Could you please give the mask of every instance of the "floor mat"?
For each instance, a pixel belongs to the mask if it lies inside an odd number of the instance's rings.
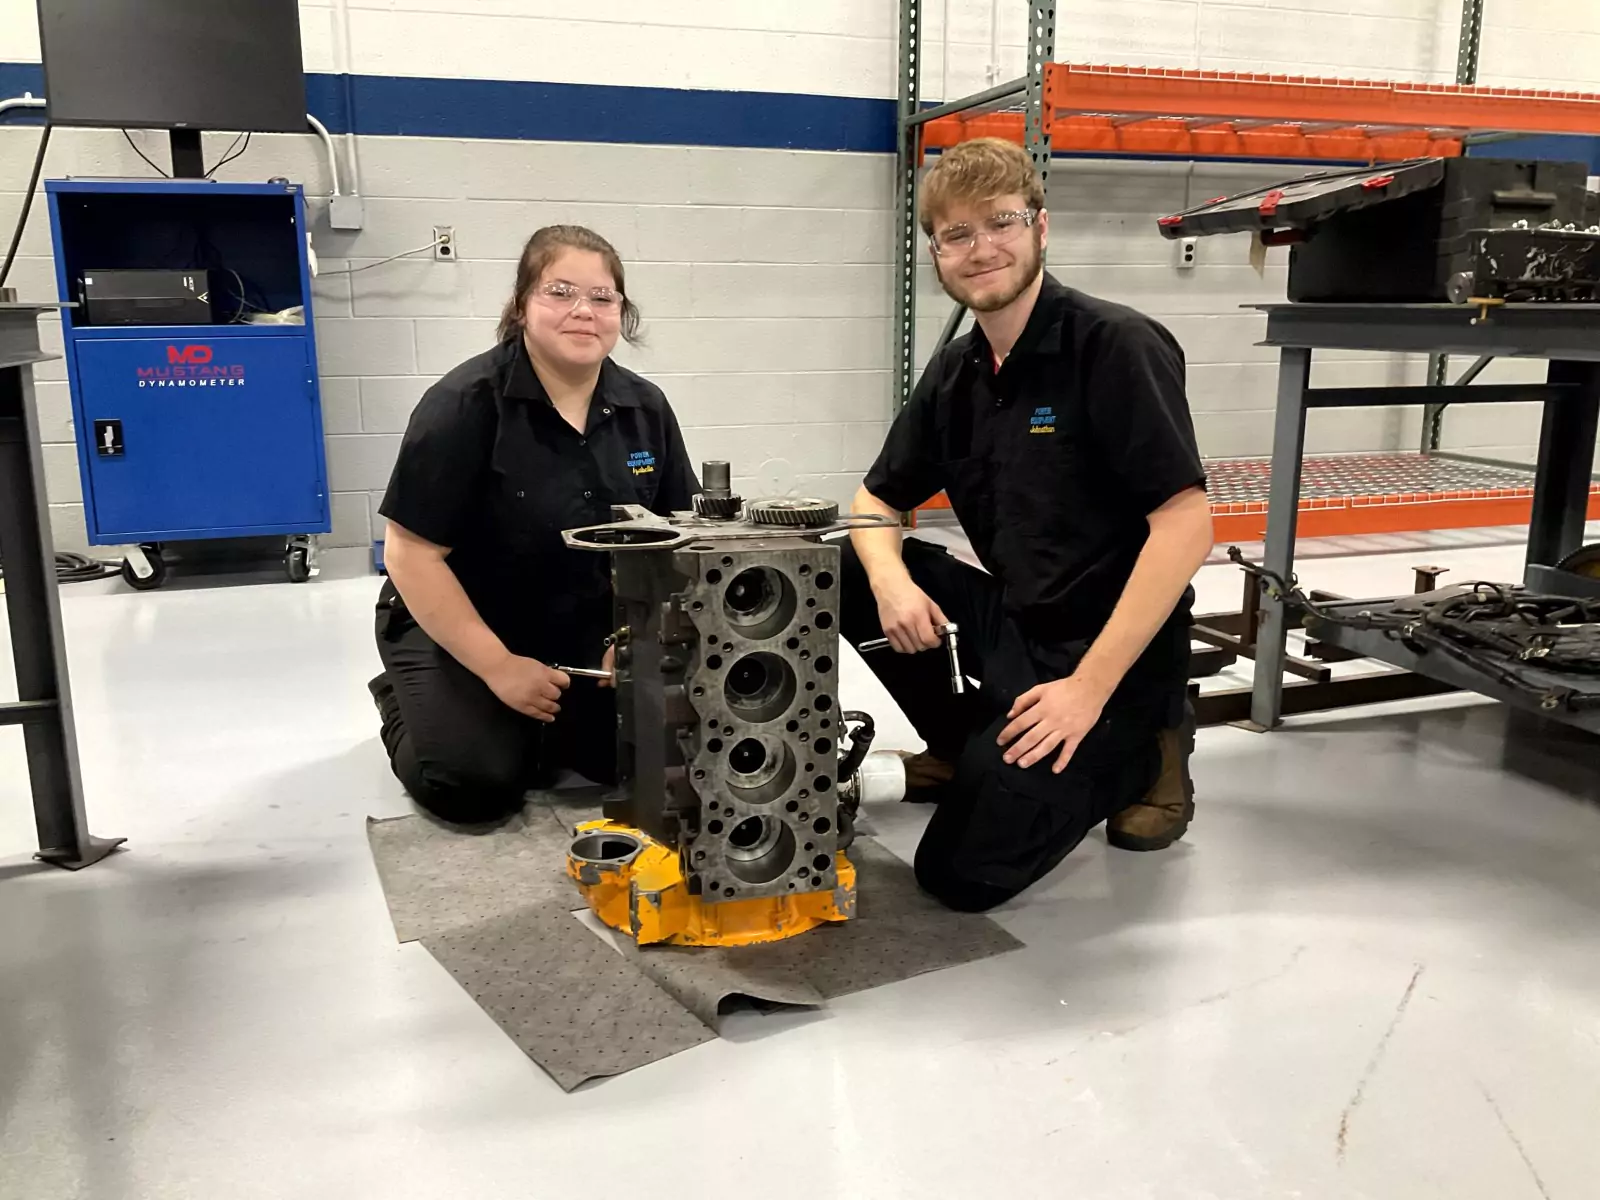
[[[368,821],[369,840],[399,941],[416,941],[540,903],[557,901],[570,910],[576,893],[563,868],[571,833],[550,807],[531,804],[507,824],[475,833],[419,815]]]
[[[616,1075],[713,1039],[713,1031],[560,906],[537,902],[500,917],[423,939],[423,944],[524,1053],[541,1066],[565,1091],[595,1077]]]
[[[540,797],[511,822],[491,830],[469,832],[418,816],[368,821],[369,841],[399,940],[421,942],[522,1050],[568,1091],[587,1079],[622,1073],[711,1039],[731,997],[788,1005],[822,1006],[829,999],[1005,952],[1021,944],[987,917],[949,912],[919,891],[911,867],[870,838],[859,837],[849,852],[858,869],[858,916],[769,946],[731,948],[637,947],[625,941],[621,955],[572,916],[583,904],[563,868],[575,812],[570,802],[553,808]]]

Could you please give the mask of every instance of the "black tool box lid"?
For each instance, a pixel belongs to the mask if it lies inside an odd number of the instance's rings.
[[[1337,213],[1352,211],[1439,186],[1445,177],[1445,159],[1429,158],[1352,170],[1321,172],[1232,196],[1216,198],[1180,214],[1159,218],[1162,235],[1170,239],[1233,232],[1307,228]]]

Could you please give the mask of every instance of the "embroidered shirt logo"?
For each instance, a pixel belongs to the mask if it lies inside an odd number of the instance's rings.
[[[650,451],[635,451],[629,455],[627,462],[628,467],[634,476],[640,476],[654,473],[656,460],[654,454]]]
[[[1029,434],[1052,434],[1056,432],[1055,416],[1053,407],[1047,406],[1042,406],[1035,409],[1030,421]]]

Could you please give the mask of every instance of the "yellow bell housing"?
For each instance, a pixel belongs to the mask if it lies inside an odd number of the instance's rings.
[[[779,941],[824,924],[852,919],[856,904],[856,871],[842,853],[835,855],[836,886],[780,896],[709,902],[690,892],[678,852],[637,829],[607,819],[580,824],[568,855],[567,871],[590,907],[605,924],[630,936],[641,945],[659,943],[692,946],[740,946]]]

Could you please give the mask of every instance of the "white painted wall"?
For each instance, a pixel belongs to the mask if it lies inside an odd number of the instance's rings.
[[[307,70],[335,70],[347,43],[350,69],[367,74],[525,80],[883,97],[895,94],[898,0],[598,0],[580,7],[563,0],[343,0],[300,0]],[[1460,0],[1057,0],[1058,55],[1063,61],[1414,79],[1453,79]],[[1600,86],[1600,6],[1589,0],[1487,0],[1480,80],[1489,84],[1584,89]],[[1028,0],[924,0],[925,91],[930,99],[948,98],[1023,73]],[[35,0],[0,0],[0,62],[39,60]],[[348,39],[341,35],[341,11],[348,20]]]
[[[486,345],[522,239],[550,220],[586,221],[613,239],[631,266],[631,287],[646,310],[648,346],[624,357],[668,389],[697,457],[731,457],[747,490],[802,488],[847,498],[874,454],[891,406],[891,163],[880,155],[367,137],[358,140],[368,227],[358,235],[316,232],[325,264],[369,261],[426,242],[435,223],[457,227],[459,263],[406,262],[319,284],[318,316],[337,542],[361,544],[374,534],[372,510],[412,404],[436,374]],[[897,0],[595,0],[584,7],[544,0],[302,0],[308,70],[888,97],[895,91]],[[1198,269],[1179,273],[1153,219],[1201,198],[1283,177],[1283,167],[1060,161],[1055,167],[1053,268],[1072,285],[1137,305],[1168,323],[1187,347],[1201,445],[1212,456],[1265,454],[1270,444],[1273,355],[1257,347],[1262,321],[1239,306],[1283,298],[1282,255],[1257,277],[1238,238],[1203,241]],[[1066,0],[1058,6],[1058,56],[1064,60],[1422,79],[1453,77],[1459,0]],[[1489,0],[1481,67],[1484,83],[1600,90],[1600,5],[1588,0]],[[1022,73],[1026,0],[925,0],[925,97],[936,100]],[[53,509],[63,545],[81,541],[82,517],[60,364],[43,368]],[[1416,412],[1360,411],[1317,414],[1309,435],[1314,451],[1414,447],[1420,437]],[[146,172],[117,135],[64,130],[51,147],[50,175]],[[1481,411],[1451,415],[1446,442],[1458,447],[1525,455],[1534,438],[1536,414]],[[282,173],[325,190],[325,171],[309,138],[262,137],[224,175],[242,180]],[[1318,383],[1420,382],[1421,364],[1356,354],[1326,356]],[[18,203],[37,131],[0,128],[0,227]],[[0,0],[0,62],[38,59],[34,0]],[[37,206],[15,276],[26,294],[51,294],[47,230]],[[924,271],[921,341],[927,349],[948,308]]]

